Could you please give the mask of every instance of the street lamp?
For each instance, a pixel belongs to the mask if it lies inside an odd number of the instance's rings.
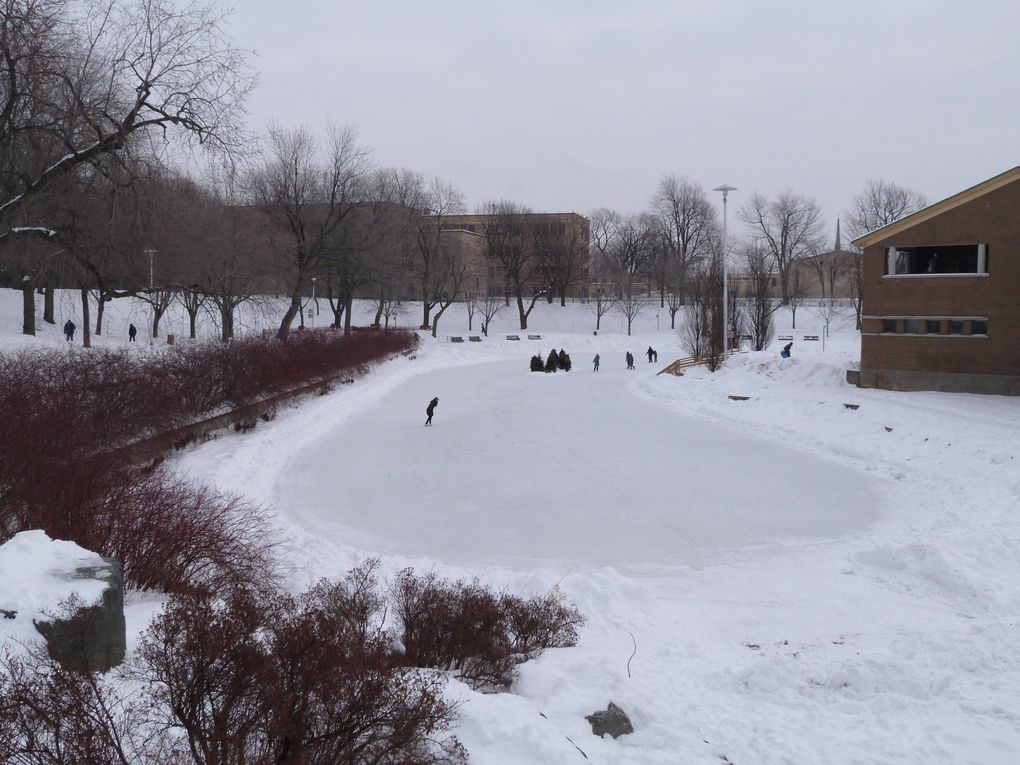
[[[147,255],[149,260],[149,296],[151,311],[151,318],[149,330],[150,339],[149,344],[153,344],[155,318],[155,307],[152,294],[154,283],[154,256],[158,250],[150,248],[143,251],[143,254]]]
[[[313,321],[313,326],[315,326],[315,318],[318,314],[318,306],[315,297],[315,289],[317,277],[311,277],[311,281],[312,287],[311,297],[313,304],[314,308]]]
[[[728,320],[728,281],[727,258],[728,243],[727,236],[727,196],[729,192],[738,190],[727,183],[713,189],[722,193],[723,203],[723,226],[722,249],[723,279],[723,357],[724,363],[728,356],[729,344],[728,335],[729,331]]]

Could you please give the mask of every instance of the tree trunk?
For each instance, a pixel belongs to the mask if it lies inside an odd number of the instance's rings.
[[[189,317],[189,333],[191,339],[196,339],[197,335],[196,331],[197,317],[197,309],[194,311],[188,311]]]
[[[293,292],[290,305],[281,322],[278,332],[279,339],[286,339],[294,319],[301,310],[301,293],[302,279],[299,278]]]
[[[101,336],[102,332],[105,304],[103,297],[101,292],[97,304],[97,313],[95,333],[96,336]]]
[[[89,291],[86,287],[80,290],[82,305],[82,333],[83,347],[87,348],[91,347],[91,332],[90,327],[91,317]]]
[[[51,286],[44,287],[44,305],[43,320],[48,323],[55,324],[54,312],[55,304],[55,289]]]
[[[792,329],[796,330],[796,312],[797,306],[792,304],[791,308],[792,314]]]
[[[26,274],[22,278],[23,308],[23,334],[33,336],[36,334],[34,292],[30,276]]]
[[[345,336],[349,336],[351,332],[351,323],[353,299],[353,292],[346,294],[344,298],[345,311],[344,324],[344,332]]]
[[[154,339],[159,337],[159,325],[163,312],[155,306],[153,307],[152,338]]]
[[[566,288],[562,287],[559,294],[560,300],[560,306],[565,308],[566,304],[566,296],[565,298]]]
[[[372,326],[377,327],[381,325],[383,309],[385,300],[385,298],[381,297],[377,306],[377,309],[374,321]]]
[[[229,302],[225,301],[220,306],[221,328],[221,341],[228,342],[233,336],[233,309]]]
[[[519,289],[516,295],[516,299],[519,312],[520,326],[521,330],[527,330],[527,315],[524,308],[522,295]]]

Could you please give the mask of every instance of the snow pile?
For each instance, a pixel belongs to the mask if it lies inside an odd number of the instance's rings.
[[[52,540],[42,530],[30,530],[19,533],[0,547],[0,628],[0,645],[5,639],[23,643],[42,639],[34,627],[33,620],[59,612],[60,604],[73,596],[87,606],[100,602],[106,583],[94,578],[83,579],[75,577],[75,569],[106,565],[100,556],[69,541]]]

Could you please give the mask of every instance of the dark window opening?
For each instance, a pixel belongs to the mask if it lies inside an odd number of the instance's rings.
[[[904,333],[911,334],[919,334],[919,326],[923,320],[909,319],[904,320]]]
[[[941,320],[927,320],[923,322],[923,331],[928,334],[941,334]]]
[[[961,320],[951,320],[949,323],[949,334],[956,335],[964,335],[964,322]]]
[[[987,335],[988,321],[971,321],[971,335]]]
[[[898,330],[897,325],[897,321],[892,319],[884,319],[882,325],[882,331],[885,333],[896,333]]]
[[[887,273],[891,275],[960,274],[987,273],[987,249],[985,245],[975,244],[965,245],[945,245],[889,248],[888,252]]]

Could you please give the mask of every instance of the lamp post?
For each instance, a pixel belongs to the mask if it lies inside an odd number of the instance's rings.
[[[313,328],[315,325],[315,318],[318,314],[318,306],[315,297],[315,293],[316,281],[317,277],[311,277],[311,283],[312,287],[311,296],[314,308],[314,312],[312,317],[313,321],[312,320]]]
[[[154,256],[158,250],[150,248],[143,251],[143,254],[147,255],[149,260],[149,295],[151,311],[151,318],[149,332],[150,337],[149,344],[153,344],[155,316],[155,307],[152,294],[154,283]]]
[[[728,356],[729,345],[728,334],[729,330],[728,321],[728,281],[727,258],[728,243],[727,234],[727,196],[729,192],[738,190],[727,183],[713,189],[722,193],[723,205],[723,225],[722,248],[723,282],[723,356],[724,363]]]

